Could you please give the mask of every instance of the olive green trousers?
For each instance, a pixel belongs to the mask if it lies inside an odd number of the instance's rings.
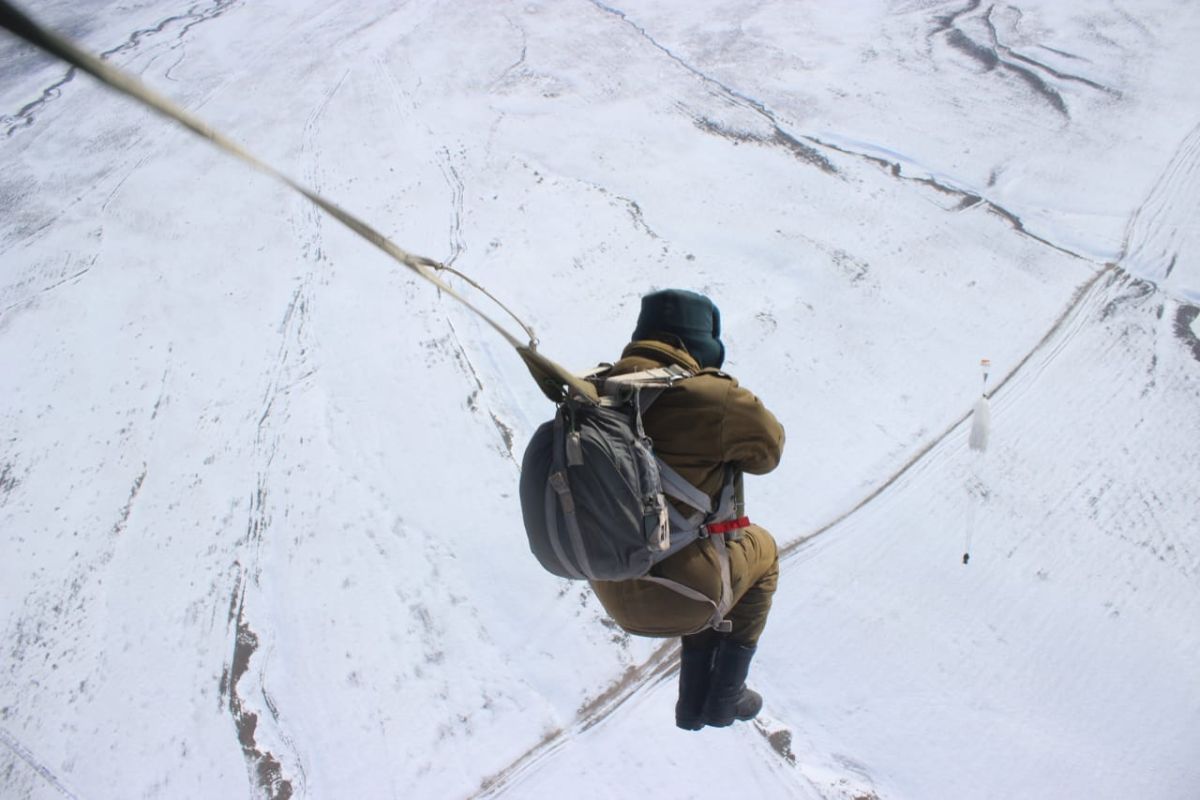
[[[651,582],[633,580],[616,582],[592,582],[592,586],[605,611],[624,629],[634,635],[670,637],[692,634],[704,629],[712,613],[712,607]],[[734,604],[727,616],[732,625],[728,638],[749,648],[755,646],[765,627],[778,579],[778,553],[776,544],[770,533],[759,526],[750,525],[739,539],[727,542]],[[715,549],[707,539],[685,548],[654,567],[652,574],[678,582],[715,599],[721,596],[720,566]]]

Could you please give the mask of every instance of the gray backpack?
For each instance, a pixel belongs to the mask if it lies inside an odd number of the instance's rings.
[[[598,581],[648,580],[713,607],[708,626],[727,631],[729,624],[724,618],[732,604],[728,555],[725,545],[723,523],[736,516],[732,474],[715,509],[709,497],[656,457],[642,426],[642,414],[666,388],[693,375],[677,365],[608,378],[606,364],[584,377],[596,385],[600,397],[598,405],[572,396],[559,404],[555,417],[538,429],[525,450],[520,481],[521,506],[530,548],[544,568],[560,577]],[[648,574],[652,566],[702,537],[711,535],[722,571],[722,597],[716,600],[679,583]],[[678,500],[693,511],[686,515],[666,498]]]

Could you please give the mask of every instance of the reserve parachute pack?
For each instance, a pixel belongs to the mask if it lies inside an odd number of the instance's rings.
[[[642,415],[666,388],[693,376],[690,371],[675,365],[611,377],[611,365],[604,365],[581,377],[596,386],[599,403],[568,395],[558,405],[554,419],[543,424],[533,436],[524,454],[520,483],[522,513],[531,551],[545,569],[559,577],[599,581],[648,580],[713,607],[708,627],[726,631],[729,624],[724,618],[732,604],[728,554],[724,535],[749,523],[737,517],[735,480],[731,471],[717,503],[657,457],[642,425]],[[722,571],[722,597],[714,599],[680,583],[648,574],[655,564],[704,536],[712,539]],[[691,511],[685,515],[668,497],[686,506]]]

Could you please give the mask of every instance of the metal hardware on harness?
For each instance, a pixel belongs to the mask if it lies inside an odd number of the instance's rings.
[[[563,506],[564,513],[569,514],[574,513],[574,502],[566,475],[561,471],[557,471],[549,474],[549,482],[554,490],[559,496]]]
[[[566,457],[568,466],[579,466],[583,464],[584,460],[580,433],[576,429],[567,434],[565,442]]]

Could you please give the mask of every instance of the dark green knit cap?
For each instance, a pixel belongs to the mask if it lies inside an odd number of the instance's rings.
[[[725,352],[724,346],[720,339],[720,312],[713,302],[704,295],[686,290],[668,289],[645,295],[642,299],[641,310],[632,340],[663,338],[655,334],[666,334],[682,340],[688,352],[703,367],[719,368],[723,363]]]

